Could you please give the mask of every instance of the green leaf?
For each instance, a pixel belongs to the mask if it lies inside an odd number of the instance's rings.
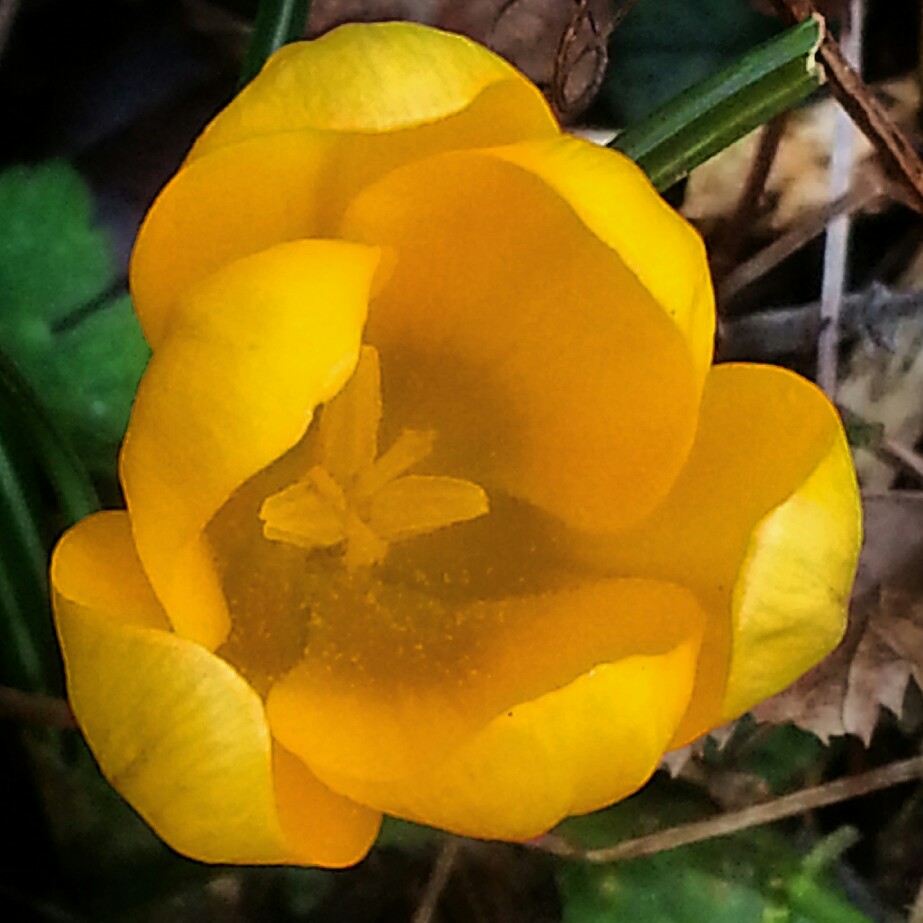
[[[607,923],[615,920],[636,923],[766,923],[777,920],[787,923],[871,923],[851,905],[814,855],[803,856],[779,832],[765,826],[646,857],[609,865],[574,862],[563,863],[558,874],[564,908],[563,923]],[[701,819],[711,811],[706,798],[678,783],[658,780],[638,795],[610,809],[563,823],[556,832],[588,849],[596,848],[663,827]]]
[[[774,793],[781,794],[803,784],[811,771],[825,764],[833,750],[813,734],[792,725],[763,726],[761,734],[754,737],[754,743],[746,748],[738,757],[736,770],[755,774],[767,782]]]
[[[48,592],[47,569],[50,543],[62,527],[72,523],[100,507],[95,490],[79,460],[50,424],[42,408],[14,366],[0,352],[0,683],[27,690],[60,693],[62,689],[60,663],[54,638]],[[49,500],[54,500],[58,515],[49,516]]]
[[[665,102],[694,84],[710,76],[780,30],[777,20],[757,13],[747,0],[642,0],[614,33],[610,45],[610,62],[599,96],[617,125],[630,125],[644,118]]]
[[[75,169],[62,162],[51,162],[35,167],[14,167],[0,174],[0,348],[18,369],[47,412],[54,427],[63,434],[87,467],[100,476],[114,478],[117,449],[125,430],[133,396],[149,354],[128,299],[116,278],[110,241],[92,222],[92,203],[88,188]]]
[[[570,865],[561,872],[560,881],[564,902],[563,923],[607,923],[612,920],[633,923],[761,923],[768,903],[758,891],[674,859],[662,858],[636,861],[612,867]]]
[[[436,829],[385,815],[382,824],[376,843],[376,848],[395,848],[412,852],[430,848],[442,838],[443,834]]]
[[[823,74],[814,57],[822,37],[823,26],[819,18],[811,18],[760,46],[720,73],[693,86],[617,136],[611,145],[639,163],[657,188],[663,190],[684,177],[694,168],[768,120],[788,110],[816,90],[823,83]]]
[[[31,336],[40,341],[44,339],[48,325],[60,320],[81,305],[97,297],[113,279],[113,269],[108,242],[103,233],[91,227],[92,205],[88,190],[77,172],[64,162],[51,162],[35,167],[17,166],[0,173],[0,270],[2,274],[3,322],[5,327],[12,312],[22,322],[18,335],[24,340]]]
[[[110,300],[101,308],[87,315],[77,324],[54,331],[54,353],[59,373],[53,378],[46,376],[46,390],[42,392],[56,419],[65,425],[69,436],[92,470],[107,474],[115,471],[115,459],[128,422],[132,401],[150,354],[142,335],[128,295],[124,294]]]

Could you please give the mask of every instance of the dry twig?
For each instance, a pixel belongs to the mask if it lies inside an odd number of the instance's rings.
[[[876,183],[862,183],[856,185],[850,192],[806,218],[730,272],[718,285],[718,296],[721,303],[726,304],[738,294],[821,234],[833,218],[842,214],[851,215],[870,208],[882,197],[882,191]]]
[[[65,700],[51,696],[27,692],[0,685],[0,719],[13,720],[60,729],[73,729],[77,727],[72,711]]]
[[[0,0],[0,56],[1,58],[9,38],[15,18],[17,14],[20,4],[20,0]]]
[[[744,359],[751,361],[769,361],[781,355],[806,353],[816,341],[820,320],[820,306],[818,302],[793,306],[783,306],[724,319],[719,352],[721,361]],[[867,288],[843,297],[841,318],[842,327],[848,334],[875,338],[877,327],[890,325],[902,318],[918,316],[923,308],[923,291],[896,292],[879,283],[873,283]]]
[[[807,789],[738,811],[724,814],[702,821],[679,825],[646,836],[625,840],[610,847],[588,850],[582,850],[553,835],[535,843],[536,847],[560,856],[598,864],[615,862],[647,856],[738,832],[801,814],[906,782],[923,778],[923,756],[892,763],[859,775],[848,777]]]
[[[422,899],[410,923],[431,923],[441,896],[450,877],[459,855],[462,842],[457,838],[449,835],[443,843],[424,891]]]
[[[897,126],[882,104],[846,60],[841,48],[827,30],[818,52],[818,56],[824,68],[831,91],[856,124],[876,149],[886,171],[902,185],[906,204],[923,213],[923,163],[906,134]],[[801,22],[813,15],[818,15],[812,0],[769,0],[777,13],[788,23]]]
[[[827,228],[825,242],[821,302],[821,325],[819,333],[817,361],[817,382],[830,398],[834,400],[838,381],[841,306],[847,283],[848,251],[851,222],[849,214],[842,214],[831,220]],[[850,116],[841,109],[835,115],[830,168],[830,198],[836,200],[849,193],[855,161],[855,146],[854,127]],[[859,72],[861,65],[864,0],[849,0],[849,15],[843,26],[843,40],[844,60]]]
[[[879,446],[880,450],[900,464],[906,471],[914,476],[919,483],[923,484],[923,455],[908,447],[889,438],[884,438]]]
[[[746,228],[754,221],[754,216],[764,195],[766,184],[787,125],[787,112],[773,119],[762,129],[758,145],[734,212],[712,248],[712,267],[717,275],[724,275],[724,269],[735,264],[742,244],[746,238]]]

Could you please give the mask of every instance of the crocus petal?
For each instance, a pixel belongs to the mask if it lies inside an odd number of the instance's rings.
[[[388,246],[396,256],[392,273],[370,309],[366,339],[379,350],[386,387],[383,432],[393,434],[402,426],[436,431],[432,470],[477,481],[490,493],[497,487],[583,529],[606,530],[626,525],[648,513],[668,491],[685,460],[695,432],[701,359],[667,307],[659,303],[626,262],[585,224],[562,193],[533,172],[485,151],[439,155],[394,171],[356,197],[344,219],[344,237]],[[645,187],[656,215],[661,208],[652,189]],[[609,152],[618,169],[620,156]]]
[[[675,732],[688,701],[695,674],[697,644],[686,643],[655,657],[638,656],[596,666],[563,688],[512,708],[492,721],[444,761],[417,776],[412,783],[389,784],[366,780],[349,780],[348,791],[391,814],[468,836],[523,841],[545,832],[567,816],[595,811],[635,792],[651,776]]]
[[[332,142],[323,136],[307,133],[257,139],[229,148],[185,167],[167,184],[146,216],[131,256],[130,280],[134,303],[148,342],[157,349],[171,313],[183,292],[230,262],[287,241],[326,236],[322,234],[319,203],[325,201],[324,185],[329,183]]]
[[[740,715],[756,702],[782,689],[832,649],[844,630],[847,600],[860,544],[859,502],[847,444],[835,410],[815,386],[786,370],[758,365],[723,365],[711,371],[703,398],[699,431],[687,465],[667,500],[645,524],[602,541],[598,535],[584,538],[585,560],[602,565],[607,573],[629,573],[674,580],[695,589],[709,614],[694,702],[677,737],[680,743]]]
[[[166,186],[146,218],[133,251],[130,280],[136,307],[148,340],[156,347],[167,316],[182,291],[225,263],[289,239],[333,236],[344,208],[357,191],[398,165],[441,151],[494,145],[559,133],[541,93],[505,62],[467,39],[410,24],[393,23],[359,28],[346,26],[315,42],[286,46],[272,58],[262,74],[213,123],[197,143],[185,167]]]
[[[525,169],[540,178],[559,193],[593,233],[616,253],[683,333],[691,351],[701,388],[712,361],[715,317],[713,292],[703,243],[698,233],[654,192],[645,174],[634,162],[611,151],[568,135],[552,139],[524,142],[491,152],[496,156]],[[670,254],[666,266],[663,254]]]
[[[55,609],[72,707],[103,772],[162,838],[180,852],[212,862],[278,863],[283,862],[340,866],[357,861],[369,848],[377,830],[379,815],[329,791],[306,770],[295,772],[283,756],[275,767],[262,701],[233,669],[205,649],[166,630],[167,621],[135,555],[126,513],[109,512],[90,517],[71,530],[57,546],[52,566]],[[309,812],[299,818],[279,818],[296,806]]]
[[[297,443],[308,427],[315,405],[334,396],[355,368],[377,252],[369,248],[331,241],[301,241],[283,244],[228,265],[189,292],[181,302],[139,388],[121,457],[121,474],[137,548],[147,574],[178,632],[213,649],[227,636],[228,618],[209,550],[201,533],[210,519],[237,487]]]
[[[499,144],[557,134],[558,127],[540,92],[502,59],[462,37],[402,22],[369,26],[345,26],[316,41],[285,46],[267,64],[262,73],[213,122],[197,142],[185,166],[164,189],[145,220],[132,255],[131,286],[139,318],[152,347],[158,343],[168,315],[182,291],[227,262],[287,240],[331,235],[347,202],[358,190],[398,165],[439,151]]]
[[[786,501],[759,522],[750,538],[733,597],[731,662],[722,715],[723,721],[737,716],[794,681],[835,647],[845,631],[848,602],[861,543],[860,506],[848,444],[842,435],[834,440],[811,474]]]
[[[287,45],[270,58],[260,75],[209,125],[192,150],[193,158],[252,137],[314,129],[362,133],[386,133],[451,119],[461,113],[472,112],[471,123],[491,123],[510,140],[547,135],[558,131],[553,116],[537,88],[502,59],[465,37],[409,23],[345,25],[314,41]]]
[[[351,622],[325,617],[314,622],[303,662],[274,685],[266,704],[274,734],[326,783],[349,797],[408,801],[419,785],[422,797],[445,801],[439,812],[449,811],[451,792],[439,793],[442,766],[455,766],[457,786],[472,770],[470,761],[486,757],[493,740],[505,749],[487,760],[487,776],[472,777],[460,793],[457,811],[473,799],[502,806],[503,797],[475,791],[481,783],[508,791],[514,769],[547,748],[556,731],[569,738],[578,751],[559,755],[546,769],[534,764],[535,780],[520,780],[535,793],[527,824],[547,823],[541,802],[546,794],[551,815],[579,802],[581,808],[617,797],[612,793],[640,784],[671,737],[687,703],[703,618],[690,592],[668,584],[637,580],[607,580],[542,595],[481,602],[454,612],[415,611],[408,597],[403,613],[383,611],[356,612]],[[647,721],[651,725],[638,742],[639,757],[609,763],[610,755]],[[585,678],[560,700],[551,695],[604,664],[617,664],[595,678]],[[515,799],[496,818],[496,825],[513,824],[521,807]],[[597,714],[589,703],[603,700],[605,692],[616,693]],[[653,715],[647,710],[655,689],[660,698]],[[594,735],[606,724],[613,728],[598,741]],[[416,813],[412,815],[433,824],[443,820]],[[598,780],[584,789],[579,779]],[[638,679],[637,696],[627,690]],[[494,827],[478,835],[495,835]],[[569,718],[569,705],[579,705]]]
[[[320,782],[298,758],[274,741],[272,751],[274,791],[279,822],[297,863],[341,868],[355,864],[365,856],[374,843],[381,823],[381,813],[335,793]]]

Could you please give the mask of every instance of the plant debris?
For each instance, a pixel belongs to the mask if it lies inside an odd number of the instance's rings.
[[[866,537],[848,629],[839,647],[824,661],[783,692],[756,707],[753,713],[759,720],[774,723],[791,722],[827,741],[834,736],[853,734],[869,745],[883,707],[900,717],[909,680],[923,688],[923,493],[895,491],[865,498]]]

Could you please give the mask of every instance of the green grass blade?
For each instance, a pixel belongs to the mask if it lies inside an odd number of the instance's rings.
[[[0,353],[0,402],[16,405],[20,412],[21,426],[35,457],[35,463],[43,472],[53,489],[66,525],[70,525],[100,508],[99,498],[86,469],[69,444],[56,430],[40,403],[16,367],[7,357]]]
[[[303,36],[312,0],[260,0],[254,24],[253,31],[241,74],[240,87],[244,86],[256,76],[270,55],[284,45]]]
[[[823,25],[819,19],[813,18],[789,29],[755,49],[730,67],[690,88],[662,106],[648,117],[619,134],[609,145],[637,161],[660,191],[668,188],[696,167],[760,125],[793,107],[822,85],[824,76],[815,56],[823,36]]]

